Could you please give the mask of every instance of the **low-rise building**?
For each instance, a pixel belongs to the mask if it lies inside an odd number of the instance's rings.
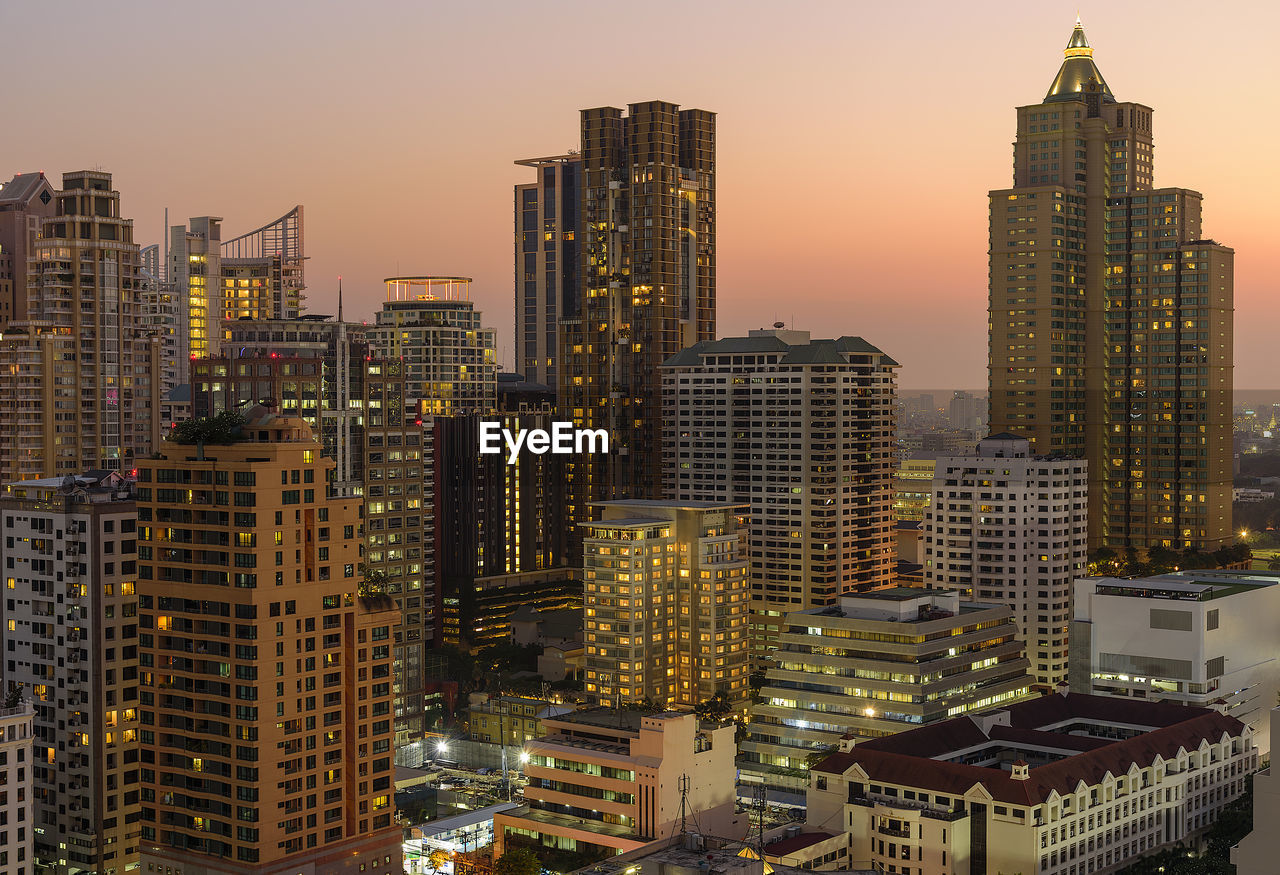
[[[958,593],[940,590],[899,588],[841,597],[837,606],[789,613],[757,704],[753,705],[748,738],[742,743],[739,763],[744,779],[799,793],[808,785],[807,767],[815,755],[835,748],[843,735],[879,737],[1029,696],[1032,683],[1010,607],[962,602]]]
[[[560,716],[573,710],[573,708],[537,698],[503,695],[499,695],[471,707],[468,712],[468,737],[475,741],[511,745],[522,745],[527,741],[545,734],[543,718]]]
[[[1280,573],[1220,569],[1179,572],[1141,579],[1085,578],[1076,582],[1074,616],[1071,628],[1071,670],[1068,683],[1073,691],[1215,708],[1244,722],[1253,730],[1254,743],[1264,755],[1270,751],[1268,715],[1280,690]]]
[[[542,720],[548,734],[527,742],[525,806],[495,815],[495,859],[511,847],[529,846],[575,852],[586,861],[635,849],[657,838],[671,835],[683,815],[695,819],[702,832],[729,837],[740,831],[734,813],[734,726],[707,724],[691,713],[664,712],[649,714],[633,710],[593,708]]]
[[[808,800],[808,830],[842,830],[848,834],[851,865],[914,875],[980,875],[999,872],[1029,875],[1080,875],[1115,872],[1140,857],[1199,840],[1224,806],[1241,795],[1259,760],[1251,729],[1235,718],[1205,709],[1073,694],[1052,695],[868,742],[847,743],[812,769]]]

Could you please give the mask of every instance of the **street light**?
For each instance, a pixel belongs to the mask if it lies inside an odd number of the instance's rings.
[[[522,766],[529,762],[530,756],[527,751],[521,751],[519,756],[519,760]]]
[[[864,710],[864,715],[870,718],[875,717],[876,713],[875,709],[871,707],[867,707]]]
[[[437,754],[442,757],[447,753],[448,749],[447,743],[442,739],[437,746]]]

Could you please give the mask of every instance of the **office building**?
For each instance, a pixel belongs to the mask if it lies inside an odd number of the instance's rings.
[[[523,807],[495,814],[494,860],[511,847],[566,850],[581,855],[583,864],[637,848],[651,840],[671,835],[683,814],[695,820],[701,830],[712,835],[731,835],[734,828],[734,727],[729,724],[706,724],[694,714],[589,708],[542,720],[547,734],[525,743],[527,788]]]
[[[507,449],[490,455],[479,453],[482,423],[496,423],[513,434],[530,429],[550,430],[555,415],[548,410],[493,415],[467,414],[431,418],[434,451],[436,544],[440,574],[439,634],[446,643],[479,648],[509,639],[511,615],[524,603],[551,608],[581,606],[580,572],[567,566],[568,533],[571,523],[565,516],[566,458],[564,454],[520,452],[510,464]]]
[[[368,594],[359,576],[360,499],[327,495],[333,465],[305,423],[255,407],[231,444],[167,442],[159,454],[138,463],[139,700],[142,771],[141,865],[221,875],[307,871],[354,873],[379,867],[399,871],[401,833],[393,812],[393,634],[400,615],[390,596]]]
[[[159,343],[140,331],[139,248],[133,241],[132,220],[120,217],[120,193],[112,190],[109,173],[85,171],[63,174],[62,189],[52,195],[53,214],[40,219],[40,234],[28,244],[26,321],[10,323],[0,347],[0,407],[10,412],[12,427],[0,431],[0,482],[63,476],[98,469],[127,471],[159,441],[160,382],[153,378],[159,367]]]
[[[94,872],[121,875],[138,864],[139,760],[136,508],[131,484],[117,472],[93,471],[84,474],[8,484],[0,502],[4,539],[2,553],[5,579],[4,684],[19,684],[34,707],[34,749],[27,760],[32,779],[26,819],[9,823],[33,830],[35,843],[30,865],[54,875]]]
[[[1210,570],[1179,572],[1141,579],[1081,578],[1075,585],[1075,604],[1071,627],[1071,689],[1080,692],[1216,708],[1248,725],[1261,754],[1270,753],[1268,717],[1280,691],[1280,643],[1274,633],[1280,622],[1280,573]]]
[[[33,836],[35,829],[29,815],[29,801],[34,788],[32,773],[33,727],[33,706],[28,702],[20,701],[12,706],[0,707],[0,786],[4,787],[0,801],[0,875],[26,875],[34,871]]]
[[[1067,679],[1068,636],[1074,580],[1084,574],[1087,561],[1087,463],[1081,460],[1030,455],[1030,441],[1008,433],[992,435],[979,442],[976,455],[939,458],[933,485],[934,499],[924,516],[924,578],[927,585],[960,590],[976,601],[1002,603],[1012,607],[1037,685],[1048,692]]]
[[[303,208],[299,205],[276,221],[228,241],[222,241],[221,217],[206,216],[189,219],[189,226],[170,226],[164,281],[180,306],[178,356],[182,360],[223,354],[229,338],[224,321],[243,318],[260,319],[291,319],[299,317],[305,288],[304,265]]]
[[[979,434],[985,427],[987,408],[986,399],[969,392],[958,390],[953,393],[949,406],[949,423],[953,429],[965,430]]]
[[[583,239],[579,241],[583,274],[580,311],[562,316],[559,400],[562,412],[582,428],[605,429],[611,434],[611,455],[574,462],[572,520],[587,521],[589,501],[662,497],[662,406],[658,367],[681,350],[715,335],[716,212],[715,113],[658,101],[631,104],[626,112],[611,106],[581,111],[582,213]]]
[[[405,366],[407,402],[423,415],[448,415],[456,413],[489,413],[496,408],[496,360],[494,331],[481,326],[481,315],[470,301],[470,277],[401,276],[386,279],[387,300],[375,315],[375,324],[368,327],[368,340],[378,357],[403,360]]]
[[[1116,872],[1140,858],[1181,844],[1195,846],[1224,807],[1244,793],[1247,775],[1257,768],[1258,754],[1249,729],[1233,718],[1207,710],[1074,694],[1053,694],[980,715],[971,715],[874,741],[847,744],[814,767],[807,799],[808,823],[844,824],[854,865],[882,872],[910,870],[915,875],[976,875],[999,872],[1079,875]]]
[[[310,426],[334,465],[329,490],[336,495],[365,498],[363,567],[380,588],[395,599],[403,615],[395,638],[397,747],[421,737],[425,730],[423,650],[438,637],[432,429],[422,427],[406,398],[404,362],[374,357],[360,325],[318,314],[290,319],[239,320],[227,323],[230,354],[190,361],[194,414],[199,419],[227,410],[242,411],[260,403],[280,415],[300,418]]]
[[[748,596],[745,505],[728,502],[639,500],[597,503],[601,519],[584,524],[585,693],[591,701],[616,707],[644,699],[669,707],[691,708],[721,694],[734,709],[744,708],[748,698]]]
[[[43,172],[16,174],[9,182],[0,184],[0,333],[11,322],[24,322],[27,318],[30,259],[34,251],[34,244],[41,232],[44,219],[53,215],[55,190]]]
[[[1270,875],[1280,854],[1280,838],[1275,829],[1275,824],[1280,821],[1280,784],[1272,777],[1272,771],[1270,767],[1253,775],[1253,830],[1231,849],[1230,858],[1237,875]],[[1274,723],[1280,713],[1280,708],[1273,708],[1270,713],[1270,722]]]
[[[770,651],[786,613],[835,604],[839,596],[891,585],[895,566],[891,494],[898,363],[859,337],[813,340],[807,332],[778,328],[696,344],[663,364],[663,471],[668,495],[674,499],[749,503],[753,659],[759,664]]]
[[[1088,460],[1090,547],[1141,548],[1152,546],[1217,548],[1231,541],[1233,250],[1206,238],[1201,226],[1201,194],[1183,188],[1154,188],[1152,108],[1116,99],[1092,58],[1093,51],[1077,21],[1059,71],[1042,101],[1018,108],[1012,187],[990,192],[990,428],[1027,437],[1037,455],[1063,454]]]
[[[580,318],[582,295],[582,256],[579,248],[586,229],[582,222],[582,157],[576,154],[520,160],[516,164],[534,169],[534,182],[515,185],[515,233],[514,246],[516,367],[529,381],[548,385],[554,392],[559,382],[559,320]]]
[[[801,793],[808,784],[807,770],[815,752],[834,748],[843,736],[880,737],[1027,697],[1032,683],[1012,613],[1005,605],[963,603],[957,593],[930,589],[898,588],[840,598],[837,606],[789,613],[757,704],[752,705],[748,739],[741,743],[739,763],[744,779]]]
[[[892,509],[894,522],[922,522],[926,511],[933,497],[933,481],[936,461],[932,459],[909,459],[900,463],[893,475],[892,484]]]

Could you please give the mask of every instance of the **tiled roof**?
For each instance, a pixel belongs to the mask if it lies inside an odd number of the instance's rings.
[[[966,716],[856,745],[851,751],[832,754],[813,767],[816,771],[842,775],[856,762],[877,782],[918,787],[960,796],[979,783],[998,801],[1019,805],[1035,805],[1045,801],[1054,790],[1061,794],[1074,792],[1078,784],[1095,785],[1107,774],[1124,775],[1132,765],[1148,768],[1158,755],[1166,760],[1175,758],[1179,749],[1196,750],[1202,741],[1217,742],[1225,735],[1238,736],[1245,726],[1238,720],[1209,709],[1073,694],[1054,694],[1007,707],[1011,726],[993,726],[988,736],[973,718]],[[964,748],[980,746],[992,739],[1080,750],[1075,755],[1030,769],[1028,780],[1017,780],[1003,769],[934,760]],[[1074,718],[1097,720],[1112,724],[1154,727],[1149,731],[1124,740],[1110,741],[1043,731],[1039,728]]]
[[[808,832],[775,840],[765,845],[764,850],[766,857],[780,857],[785,855],[832,838],[833,834],[825,832]]]

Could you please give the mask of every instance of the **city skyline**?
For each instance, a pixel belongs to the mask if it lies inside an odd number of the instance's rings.
[[[805,329],[840,318],[843,331],[871,337],[902,362],[902,389],[985,384],[985,191],[1008,185],[1008,159],[990,144],[1010,137],[1007,106],[1034,104],[1051,81],[1076,9],[986,4],[937,8],[929,20],[906,19],[900,11],[812,4],[792,19],[777,21],[752,4],[729,18],[722,3],[681,9],[681,33],[704,33],[700,50],[680,64],[682,39],[661,45],[645,69],[603,64],[609,41],[587,39],[620,17],[573,3],[556,15],[510,6],[500,29],[472,11],[385,4],[365,22],[318,14],[300,19],[300,6],[255,9],[253,33],[235,30],[235,11],[192,32],[183,11],[150,6],[115,18],[86,9],[65,40],[104,39],[121,47],[117,75],[132,82],[138,121],[122,125],[118,106],[63,111],[90,54],[64,52],[65,74],[52,78],[38,103],[5,96],[2,105],[40,135],[12,145],[5,173],[42,170],[48,175],[100,166],[112,173],[139,243],[160,242],[165,205],[173,224],[201,214],[223,215],[228,227],[252,227],[300,202],[308,208],[308,311],[336,312],[337,274],[345,276],[347,312],[368,320],[382,301],[381,278],[402,272],[475,276],[473,300],[498,333],[499,363],[513,366],[510,187],[528,178],[515,159],[577,147],[579,108],[662,98],[718,114],[720,336],[733,336],[778,320]],[[1206,227],[1237,250],[1237,386],[1269,389],[1265,324],[1280,308],[1268,302],[1267,269],[1280,255],[1265,233],[1264,203],[1275,182],[1222,159],[1224,155],[1264,154],[1277,121],[1252,115],[1265,76],[1263,39],[1280,21],[1277,11],[1245,8],[1234,21],[1203,15],[1191,4],[1178,4],[1160,16],[1096,3],[1079,8],[1111,87],[1157,107],[1158,186],[1193,183],[1210,196]],[[179,97],[235,103],[244,136],[217,136],[164,110]],[[582,45],[592,76],[578,76],[576,60],[515,51],[524,39],[539,46],[559,32]],[[33,76],[43,61],[36,41],[21,41],[0,65],[15,79]],[[224,64],[206,81],[170,74],[206,46]],[[37,9],[6,9],[0,18],[6,30],[33,33],[50,24]],[[554,86],[538,100],[506,85],[528,75]],[[789,154],[801,157],[768,172],[777,185],[752,185],[752,177]],[[1167,75],[1171,47],[1187,59],[1189,76]],[[901,318],[904,300],[916,300],[931,320]],[[1251,119],[1220,137],[1214,118]],[[918,230],[923,202],[931,204],[924,237]],[[416,49],[424,33],[431,36],[425,60]],[[657,28],[626,22],[637,35]]]

